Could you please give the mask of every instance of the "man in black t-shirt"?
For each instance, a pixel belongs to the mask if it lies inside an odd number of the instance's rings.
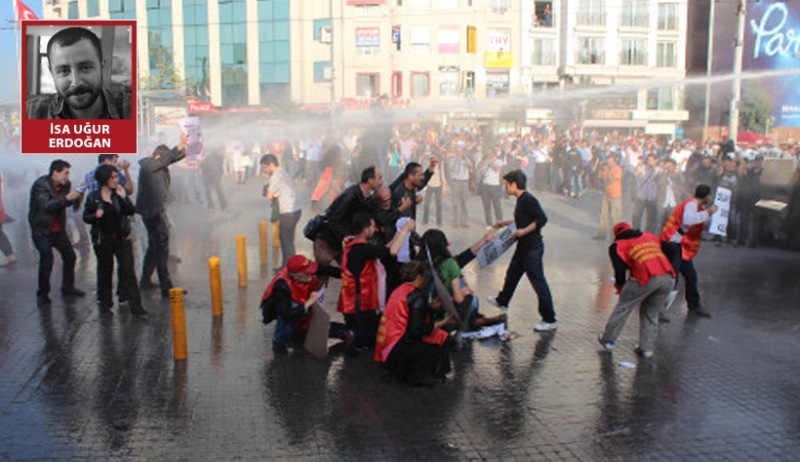
[[[544,247],[541,234],[541,229],[547,222],[547,218],[538,201],[533,195],[526,191],[526,175],[520,170],[515,170],[508,173],[503,177],[506,193],[517,198],[513,222],[517,225],[512,237],[517,238],[517,245],[505,277],[503,288],[497,296],[488,296],[487,300],[502,309],[506,309],[523,274],[527,275],[537,295],[539,302],[539,311],[542,321],[534,326],[535,331],[548,331],[555,330],[557,326],[551,293],[544,274],[543,265],[543,257]],[[494,228],[499,229],[512,224],[510,220],[494,224]]]

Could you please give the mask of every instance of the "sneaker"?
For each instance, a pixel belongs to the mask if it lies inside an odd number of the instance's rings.
[[[40,306],[49,306],[53,303],[52,302],[48,295],[44,294],[41,294],[37,295],[37,305]]]
[[[660,323],[669,323],[672,321],[671,320],[667,315],[665,312],[659,312],[658,319]]]
[[[503,310],[507,310],[509,306],[500,304],[497,300],[497,297],[492,295],[487,295],[486,298],[487,302]]]
[[[539,332],[552,331],[557,329],[557,322],[554,322],[550,323],[542,321],[534,326],[534,331]]]
[[[655,353],[651,350],[643,350],[637,346],[634,351],[637,355],[643,357],[641,358],[649,359],[653,357]]]
[[[149,313],[143,307],[139,306],[135,307],[131,307],[130,311],[132,315],[146,315]]]
[[[611,341],[607,341],[603,340],[603,334],[598,334],[597,339],[600,344],[604,349],[609,351],[613,349],[615,346],[615,342]]]
[[[706,310],[702,307],[699,308],[694,309],[690,309],[689,308],[688,313],[693,314],[698,316],[710,318],[711,317],[711,313]]]
[[[63,296],[78,297],[82,297],[86,295],[87,294],[83,291],[74,287],[70,287],[66,288],[62,288],[61,292]]]
[[[6,260],[1,263],[0,262],[0,267],[8,267],[16,263],[17,259],[14,255],[9,255]]]

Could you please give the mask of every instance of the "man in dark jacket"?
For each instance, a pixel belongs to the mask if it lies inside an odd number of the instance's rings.
[[[154,288],[151,279],[153,272],[157,270],[162,297],[168,298],[172,283],[168,269],[169,235],[168,220],[166,214],[167,199],[170,182],[169,166],[179,161],[186,156],[185,149],[188,139],[186,134],[182,133],[179,145],[171,149],[164,144],[157,146],[151,156],[140,160],[140,169],[136,207],[138,213],[142,216],[148,235],[148,247],[145,256],[140,284],[143,289]]]
[[[74,287],[76,256],[66,232],[66,209],[76,203],[80,197],[80,193],[71,189],[69,178],[71,165],[64,160],[56,160],[51,163],[48,175],[40,177],[33,183],[30,195],[29,218],[34,243],[40,255],[38,281],[37,301],[40,306],[51,305],[49,296],[50,286],[50,277],[54,261],[52,251],[53,247],[61,254],[63,265],[62,287],[61,291],[64,296],[82,297],[86,293]]]

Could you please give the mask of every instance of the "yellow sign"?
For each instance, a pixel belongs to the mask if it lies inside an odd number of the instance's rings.
[[[513,53],[509,52],[497,51],[485,52],[485,62],[484,67],[488,69],[508,69],[513,67]]]

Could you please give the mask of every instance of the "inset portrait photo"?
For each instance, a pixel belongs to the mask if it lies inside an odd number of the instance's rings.
[[[22,137],[23,153],[136,153],[136,21],[22,21],[22,71]]]

